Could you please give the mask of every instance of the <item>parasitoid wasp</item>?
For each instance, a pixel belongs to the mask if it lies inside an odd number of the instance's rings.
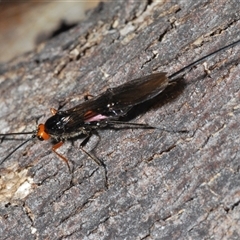
[[[92,98],[70,109],[64,111],[53,109],[51,109],[52,116],[43,124],[39,124],[36,130],[31,132],[27,132],[0,134],[3,140],[7,136],[26,134],[32,134],[32,137],[26,140],[9,153],[1,162],[2,163],[14,153],[18,149],[32,139],[36,138],[42,141],[52,138],[58,142],[51,148],[61,159],[65,161],[70,169],[67,158],[56,151],[63,144],[65,140],[74,138],[84,134],[85,138],[81,144],[82,151],[95,160],[97,164],[101,165],[106,169],[104,164],[102,161],[86,151],[83,147],[87,142],[91,136],[94,130],[106,128],[113,128],[117,125],[126,125],[131,127],[144,128],[157,128],[146,124],[142,124],[127,122],[121,122],[120,118],[126,115],[133,106],[140,104],[153,98],[160,94],[168,86],[173,82],[179,74],[182,74],[207,58],[221,51],[225,50],[238,44],[240,40],[238,40],[207,55],[195,61],[169,76],[164,72],[156,73],[133,80],[126,83],[115,88],[110,88],[100,95]]]

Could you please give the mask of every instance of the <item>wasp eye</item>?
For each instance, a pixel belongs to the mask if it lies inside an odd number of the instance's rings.
[[[37,136],[38,140],[43,141],[44,141],[44,138],[41,136]]]

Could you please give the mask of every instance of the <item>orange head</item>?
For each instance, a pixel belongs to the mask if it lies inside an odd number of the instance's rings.
[[[42,141],[47,140],[51,137],[50,136],[45,130],[45,125],[43,124],[39,124],[38,127],[37,133],[36,135],[38,139]]]

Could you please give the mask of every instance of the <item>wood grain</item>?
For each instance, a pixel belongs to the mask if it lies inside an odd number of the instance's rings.
[[[7,239],[210,239],[236,239],[240,237],[239,224],[240,177],[239,172],[239,137],[240,133],[239,114],[240,85],[239,72],[239,45],[206,60],[210,75],[206,74],[203,64],[198,65],[189,72],[177,83],[151,102],[139,107],[131,121],[145,123],[167,129],[169,132],[156,129],[140,130],[99,131],[100,139],[95,135],[87,145],[86,149],[102,159],[107,166],[109,189],[104,188],[103,169],[78,149],[81,139],[75,141],[73,145],[69,141],[59,151],[68,158],[73,169],[73,173],[69,173],[67,165],[51,152],[51,142],[33,142],[19,150],[1,165],[1,178],[0,239]],[[83,101],[84,94],[98,95],[110,87],[114,87],[132,79],[155,72],[165,71],[170,75],[193,61],[238,39],[240,35],[240,9],[238,1],[215,0],[211,1],[142,1],[103,2],[90,14],[88,18],[73,29],[45,43],[33,51],[0,66],[0,122],[1,132],[32,131],[36,126],[36,119],[42,123],[50,116],[49,107],[57,108],[61,101],[69,99],[66,109]],[[9,176],[16,178],[23,169],[28,169],[27,181],[29,194],[23,197],[15,196],[16,189],[6,193],[6,183],[13,181]],[[5,156],[20,141],[3,141],[0,145],[1,156]],[[185,128],[188,133],[181,133]]]

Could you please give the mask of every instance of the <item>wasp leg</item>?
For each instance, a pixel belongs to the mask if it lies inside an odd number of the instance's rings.
[[[104,171],[105,186],[107,190],[108,188],[108,184],[107,169],[105,163],[101,160],[92,154],[87,151],[83,148],[87,143],[92,135],[92,133],[89,133],[87,137],[84,139],[80,145],[81,150],[88,156],[95,161],[98,165],[103,167]]]
[[[90,100],[88,99],[95,97],[92,95],[87,93],[87,94],[84,95],[84,99],[85,101]]]
[[[52,147],[52,151],[66,163],[70,172],[71,172],[71,171],[68,159],[66,158],[62,155],[56,151],[56,150],[62,146],[64,142],[61,141],[57,143]]]

